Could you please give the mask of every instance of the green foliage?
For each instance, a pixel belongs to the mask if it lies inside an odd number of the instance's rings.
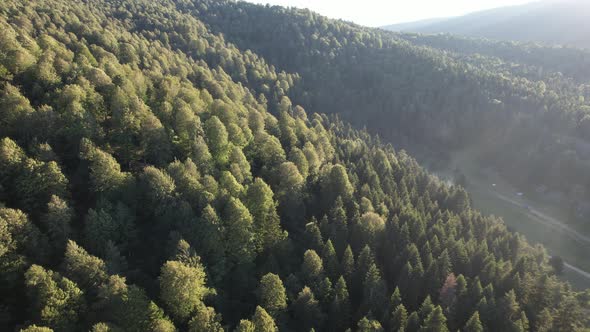
[[[254,258],[256,254],[255,249],[255,237],[253,233],[253,220],[252,216],[248,210],[239,199],[231,197],[225,207],[224,212],[224,231],[225,229],[224,239],[226,254],[230,261],[237,264],[251,262]]]
[[[121,167],[117,161],[111,155],[95,146],[91,141],[84,139],[80,145],[80,157],[88,162],[89,166],[90,181],[92,188],[95,193],[105,193],[105,194],[122,189],[129,176],[129,175],[121,171]]]
[[[162,266],[160,276],[160,297],[169,309],[174,318],[180,321],[187,320],[197,308],[202,305],[202,299],[211,291],[205,286],[206,276],[202,266],[189,266],[177,261],[168,261]]]
[[[304,253],[303,260],[301,270],[306,281],[311,282],[318,280],[323,272],[323,264],[322,260],[318,254],[313,250],[308,250]]]
[[[379,322],[379,321],[374,320],[370,320],[365,317],[364,317],[358,322],[357,326],[357,330],[355,331],[364,332],[381,332],[384,330]]]
[[[252,321],[254,325],[254,331],[259,332],[277,332],[278,329],[273,319],[266,311],[266,310],[259,306],[257,306]]]
[[[278,275],[272,273],[268,273],[261,278],[259,289],[258,288],[259,304],[268,312],[274,316],[287,307],[287,300],[286,291],[282,281]]]
[[[25,275],[25,284],[27,288],[28,295],[31,300],[32,305],[31,309],[36,320],[40,323],[61,331],[71,331],[75,330],[80,316],[84,314],[86,306],[82,292],[75,283],[57,273],[37,265],[32,265]]]
[[[197,306],[196,311],[193,317],[190,321],[188,325],[189,326],[188,331],[191,332],[223,332],[224,330],[220,322],[221,318],[217,313],[216,315],[214,308],[210,307],[201,304]]]
[[[404,304],[399,304],[391,314],[391,319],[389,323],[390,324],[389,326],[391,331],[398,331],[405,328],[407,324],[408,318],[408,314],[406,308],[402,305]]]
[[[47,327],[43,327],[39,326],[32,324],[34,325],[31,325],[26,328],[24,328],[19,331],[23,332],[53,332],[53,329]]]
[[[314,327],[320,328],[323,323],[323,315],[319,303],[315,298],[314,294],[309,287],[306,286],[300,291],[292,305],[294,315],[298,322],[298,326],[305,330],[308,330]]]
[[[67,245],[63,262],[64,266],[64,273],[84,289],[96,288],[108,279],[105,262],[98,258],[90,255],[81,247],[69,239]]]
[[[0,1],[0,171],[0,326],[10,331],[33,324],[57,330],[130,331],[171,331],[178,330],[201,331],[259,331],[294,330],[298,331],[397,330],[479,329],[474,311],[483,330],[575,330],[587,326],[588,298],[555,278],[546,253],[508,230],[498,218],[483,216],[471,207],[467,193],[428,174],[404,151],[397,152],[373,136],[323,112],[337,112],[355,124],[363,123],[389,143],[392,131],[408,135],[410,142],[430,144],[445,154],[481,138],[511,147],[496,154],[486,147],[481,153],[512,160],[531,180],[542,178],[546,168],[567,170],[567,178],[551,179],[551,188],[585,183],[584,161],[557,153],[574,145],[552,142],[535,129],[584,140],[588,120],[582,74],[574,90],[567,66],[550,59],[536,59],[518,46],[502,46],[501,57],[535,64],[511,66],[487,56],[464,56],[415,44],[452,44],[462,54],[478,48],[490,54],[490,45],[443,37],[394,35],[325,18],[309,11],[260,6],[242,2],[200,0],[122,1]],[[541,67],[566,73],[566,79],[537,70]],[[545,50],[572,59],[573,50]],[[523,149],[531,142],[540,142],[539,148]],[[521,144],[512,135],[523,132]]]
[[[467,322],[463,328],[462,331],[467,332],[483,332],[484,330],[482,324],[480,320],[479,313],[476,311]]]
[[[444,315],[440,306],[436,306],[430,314],[426,318],[423,324],[420,329],[420,332],[425,332],[429,331],[434,332],[443,332],[448,331],[446,324],[446,318]]]
[[[346,282],[343,277],[340,277],[337,282],[334,288],[334,294],[332,302],[330,305],[329,314],[329,325],[333,327],[334,330],[342,330],[349,326],[351,318],[351,306],[349,297],[349,293],[347,287]]]
[[[43,224],[52,243],[57,250],[62,249],[71,234],[71,222],[74,215],[73,211],[64,200],[57,196],[53,195],[47,206],[47,212],[42,220],[43,220]]]
[[[273,198],[273,190],[260,178],[256,178],[253,184],[249,186],[247,193],[247,197],[246,201],[248,209],[252,215],[254,224],[254,230],[256,233],[256,240],[257,250],[261,251],[275,247],[288,236],[281,228],[280,219],[276,209],[277,205]]]

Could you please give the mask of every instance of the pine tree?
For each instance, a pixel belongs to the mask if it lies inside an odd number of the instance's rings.
[[[241,320],[235,330],[235,332],[256,332],[255,328],[254,323],[249,320],[243,320],[245,319]]]
[[[336,331],[341,331],[348,327],[350,323],[351,317],[351,307],[346,283],[343,277],[341,275],[335,286],[334,290],[334,294],[332,302],[330,306],[329,317],[329,325],[331,330]]]
[[[336,255],[336,252],[332,243],[329,238],[327,242],[326,242],[322,251],[322,259],[325,269],[326,275],[334,280],[340,273],[340,269],[338,259]]]
[[[535,326],[535,330],[539,332],[547,332],[552,330],[553,324],[553,318],[552,313],[549,311],[550,310],[546,308],[541,311],[537,317]]]
[[[399,287],[396,287],[390,298],[389,303],[389,308],[393,310],[395,310],[401,303],[402,305],[402,299]]]
[[[273,193],[270,187],[261,178],[256,178],[253,184],[249,186],[247,194],[247,207],[253,218],[253,228],[256,234],[256,242],[257,250],[261,251],[272,248],[285,239],[287,235],[281,228],[279,217],[276,210],[276,203],[273,197]]]
[[[254,325],[254,332],[277,332],[278,330],[273,318],[261,307],[257,305],[252,321]]]
[[[276,315],[287,307],[287,299],[285,287],[283,285],[282,281],[278,275],[272,273],[268,273],[261,278],[260,284],[258,292],[259,300],[260,305],[273,316],[276,317]]]
[[[160,276],[160,295],[173,317],[179,321],[186,321],[196,309],[202,305],[203,297],[211,291],[205,286],[206,278],[205,272],[202,266],[189,266],[177,261],[168,261],[162,266]]]
[[[403,304],[400,303],[394,310],[391,314],[391,318],[389,324],[389,331],[401,331],[405,328],[408,321],[408,314],[406,309]]]
[[[462,330],[464,332],[483,332],[484,330],[481,322],[479,316],[479,314],[476,310],[474,313],[464,326]]]
[[[250,263],[255,257],[255,237],[253,233],[253,220],[251,215],[247,208],[242,203],[239,199],[231,197],[224,210],[224,239],[226,255],[231,263],[238,264]]]
[[[386,301],[385,292],[386,294],[386,286],[376,265],[372,264],[367,272],[367,273],[363,282],[363,300],[361,306],[363,314],[371,312],[377,317],[382,317],[384,309],[386,309],[383,305]]]
[[[71,231],[71,226],[70,224],[73,217],[73,211],[64,200],[57,196],[53,195],[47,206],[47,212],[43,219],[44,226],[46,227],[48,234],[53,245],[57,252],[60,252],[64,247],[68,238],[69,238]]]
[[[419,311],[418,311],[421,321],[425,321],[435,308],[430,297],[431,296],[427,296],[421,305]]]
[[[304,254],[303,261],[301,269],[304,279],[308,282],[314,282],[318,280],[321,276],[323,272],[323,262],[317,253],[313,250],[307,250]]]
[[[417,312],[415,310],[408,318],[406,326],[404,331],[409,332],[418,332],[420,329],[420,318]]]
[[[365,317],[364,317],[358,322],[356,331],[359,332],[381,332],[384,330],[379,322],[379,321],[374,320],[370,320]]]
[[[314,216],[311,221],[306,225],[305,230],[305,237],[306,247],[314,250],[317,252],[321,251],[324,246],[324,242],[323,241],[321,232],[318,226],[317,221]]]
[[[355,266],[355,262],[353,253],[351,247],[348,245],[345,250],[341,260],[341,264],[340,264],[343,275],[346,280],[350,281],[351,278],[354,272]]]
[[[35,320],[49,327],[59,331],[74,331],[78,322],[79,316],[83,315],[86,309],[83,293],[75,283],[57,273],[37,265],[32,265],[25,274],[25,284],[27,288],[28,295],[32,304],[32,310]]]
[[[221,317],[217,314],[215,312],[214,308],[208,307],[201,303],[196,307],[196,309],[193,318],[189,321],[188,326],[188,332],[225,332],[221,324]]]
[[[348,238],[348,220],[344,206],[342,198],[338,197],[335,202],[334,205],[330,211],[330,237],[333,239],[335,248],[338,253],[342,253],[345,248],[347,244]]]
[[[107,273],[105,263],[97,257],[88,254],[88,252],[69,239],[67,246],[63,263],[65,272],[68,277],[74,281],[84,289],[96,288],[101,284],[107,280]]]
[[[207,144],[210,149],[215,160],[218,165],[224,165],[227,163],[229,155],[229,145],[227,129],[217,116],[213,116],[204,123],[205,136],[207,140]]]
[[[420,328],[420,332],[448,332],[448,329],[446,325],[446,318],[443,313],[441,306],[436,306],[428,316]]]
[[[310,288],[306,286],[301,291],[292,305],[294,314],[300,327],[305,330],[309,330],[313,327],[321,327],[323,324],[323,316],[319,304]]]

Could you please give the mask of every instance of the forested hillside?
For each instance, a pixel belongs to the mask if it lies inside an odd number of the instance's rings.
[[[493,167],[516,184],[531,191],[543,188],[566,195],[573,209],[587,204],[590,193],[590,177],[587,171],[590,161],[590,86],[588,78],[590,55],[587,51],[511,43],[500,43],[443,36],[427,36],[399,34],[361,27],[346,22],[331,20],[306,10],[259,6],[242,2],[201,0],[177,5],[184,11],[198,17],[240,47],[253,50],[278,67],[301,75],[301,84],[290,92],[292,99],[305,107],[338,114],[359,127],[365,126],[388,140],[393,139],[403,144],[428,147],[441,158],[453,151],[474,147],[480,153],[481,167]]]
[[[0,3],[0,330],[5,331],[401,331],[573,331],[587,326],[590,294],[573,292],[568,284],[559,282],[543,248],[530,246],[520,235],[509,232],[501,221],[471,209],[468,194],[460,187],[446,185],[422,169],[412,158],[364,131],[359,131],[334,116],[323,115],[358,96],[363,103],[370,96],[346,95],[354,91],[350,85],[313,87],[314,78],[295,73],[296,62],[279,71],[272,64],[287,53],[265,60],[251,51],[231,45],[199,20],[225,12],[237,14],[233,4],[162,0],[7,0]],[[413,71],[434,60],[427,49],[383,38],[353,27],[349,44],[375,43],[343,58],[348,60],[380,55],[383,62],[397,59],[389,53],[394,44],[406,45],[393,54],[420,54]],[[314,57],[318,78],[330,74],[336,84],[347,78],[330,64],[342,55],[327,50],[338,50],[339,41],[302,31],[299,41],[313,40],[326,48],[306,47],[310,59]],[[354,84],[378,87],[369,72]],[[347,28],[321,18],[321,24],[347,34]],[[301,98],[312,115],[288,98]],[[349,62],[351,72],[371,69]],[[384,106],[396,98],[373,101]],[[283,39],[299,48],[296,39]],[[409,63],[399,62],[394,68],[404,68]],[[427,95],[418,93],[414,103]],[[377,46],[385,41],[390,49]],[[343,55],[350,49],[340,45]],[[236,29],[243,28],[235,17]]]

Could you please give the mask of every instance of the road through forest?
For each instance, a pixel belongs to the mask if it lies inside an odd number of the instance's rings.
[[[520,202],[508,196],[493,190],[488,189],[490,193],[499,199],[518,207],[527,210],[523,212],[532,220],[558,231],[580,244],[586,246],[590,246],[590,237],[584,235],[555,218],[552,217],[538,210],[527,205],[526,207]],[[564,267],[569,270],[570,270],[587,279],[590,280],[590,273],[580,268],[570,264],[571,263],[564,262]]]

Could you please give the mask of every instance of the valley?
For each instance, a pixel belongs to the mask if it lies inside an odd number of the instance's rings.
[[[563,278],[569,281],[578,289],[585,289],[590,287],[590,258],[587,254],[590,247],[590,239],[583,230],[565,222],[567,217],[560,213],[559,206],[550,207],[546,202],[539,202],[525,193],[519,197],[519,191],[495,173],[489,170],[482,170],[474,159],[473,151],[465,150],[451,155],[451,161],[447,169],[430,169],[436,174],[449,181],[455,181],[457,170],[466,177],[465,186],[469,193],[475,208],[485,213],[501,217],[508,226],[526,237],[530,242],[541,244],[547,248],[549,254],[561,256],[566,263]],[[427,160],[422,160],[425,165],[433,164]]]
[[[0,0],[0,330],[19,332],[276,332],[280,331],[431,332],[463,331],[552,332],[586,331],[590,324],[588,237],[579,224],[565,224],[564,206],[582,207],[590,198],[590,90],[587,77],[590,51],[434,35],[398,34],[325,17],[309,10],[228,0]],[[541,201],[523,188],[540,188],[564,198],[561,210]]]

